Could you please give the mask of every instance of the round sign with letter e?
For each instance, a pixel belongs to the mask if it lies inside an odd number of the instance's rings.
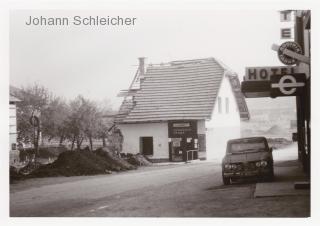
[[[281,62],[286,65],[293,65],[297,63],[297,59],[290,57],[283,53],[285,49],[290,50],[298,54],[302,54],[302,50],[301,46],[297,43],[295,42],[290,41],[282,43],[278,50],[278,57]]]

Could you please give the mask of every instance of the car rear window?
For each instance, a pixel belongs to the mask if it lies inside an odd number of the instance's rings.
[[[232,143],[230,145],[229,152],[236,153],[236,152],[253,151],[251,150],[257,151],[261,150],[262,151],[266,148],[267,148],[265,143],[262,139],[261,141],[247,141]]]

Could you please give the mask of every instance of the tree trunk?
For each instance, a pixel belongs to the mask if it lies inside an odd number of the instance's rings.
[[[83,141],[84,137],[82,136],[80,137],[79,135],[77,138],[77,149],[80,150],[81,149],[81,145]]]
[[[35,127],[34,128],[34,143],[35,155],[35,159],[36,161],[39,155],[39,144],[40,130],[39,126]]]
[[[92,136],[90,134],[89,138],[90,148],[91,151],[93,151],[93,145]]]
[[[74,148],[74,145],[76,138],[75,134],[72,141],[71,152]]]
[[[102,141],[103,147],[106,147],[106,138],[104,134],[102,137]]]
[[[59,145],[61,146],[64,140],[64,135],[61,135],[60,138]]]
[[[81,137],[80,142],[79,146],[80,144],[79,150],[80,150],[82,143],[84,139],[84,137]]]
[[[80,138],[78,136],[76,140],[77,150],[80,150],[81,145],[80,144]]]

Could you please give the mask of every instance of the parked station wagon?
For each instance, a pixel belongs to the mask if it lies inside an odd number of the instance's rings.
[[[265,179],[272,180],[274,175],[273,163],[272,148],[269,148],[267,141],[265,137],[252,137],[248,138],[245,138],[229,140],[227,144],[226,154],[225,155],[222,162],[222,176],[224,185],[229,185],[231,181],[242,178],[256,177]]]

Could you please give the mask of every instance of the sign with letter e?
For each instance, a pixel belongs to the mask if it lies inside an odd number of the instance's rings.
[[[274,98],[280,96],[296,96],[301,95],[303,91],[306,84],[306,78],[305,74],[301,73],[294,73],[296,74],[276,75],[272,75],[270,79],[271,86],[270,95],[270,96]]]

